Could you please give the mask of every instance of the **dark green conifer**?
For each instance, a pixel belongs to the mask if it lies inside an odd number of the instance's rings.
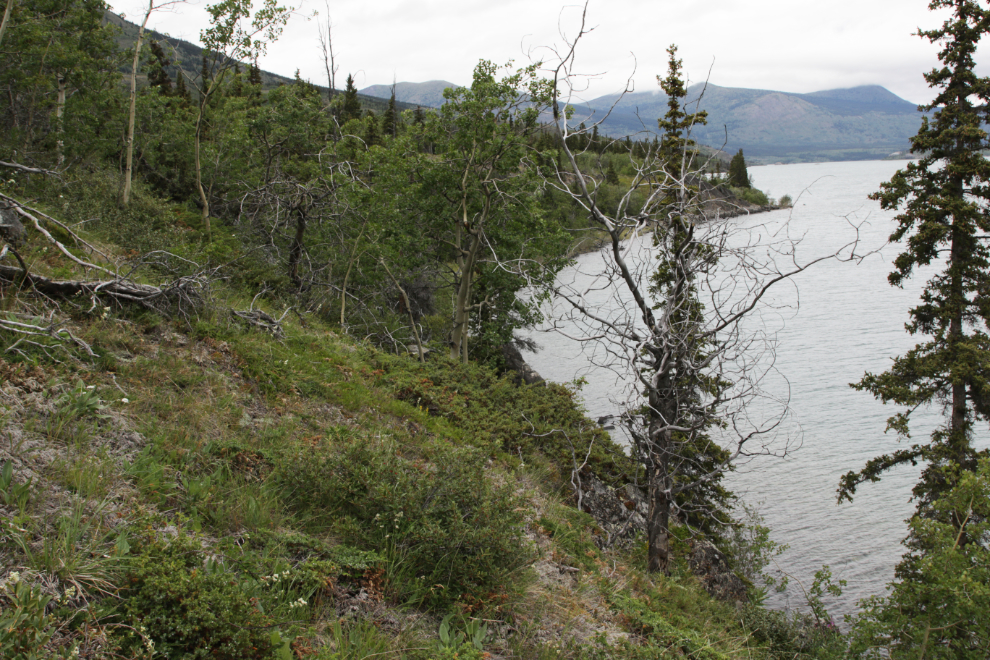
[[[366,126],[365,141],[367,147],[378,146],[383,145],[382,135],[379,129],[379,124],[378,119],[373,110],[367,110],[364,118]]]
[[[750,188],[750,181],[742,149],[741,148],[735,156],[731,159],[728,173],[730,186],[738,188]]]
[[[346,85],[344,93],[343,105],[341,111],[341,122],[344,123],[352,119],[356,119],[361,117],[361,105],[358,97],[358,93],[352,75],[348,74],[346,81]]]
[[[248,76],[248,83],[253,86],[260,89],[263,83],[259,66],[256,59],[255,59],[250,68]]]
[[[609,184],[615,185],[619,185],[620,181],[616,169],[615,171],[614,163],[610,158],[606,174],[605,181]]]
[[[393,84],[389,102],[382,123],[382,133],[386,136],[391,137],[395,137],[397,132],[395,88]]]
[[[421,107],[417,106],[414,112],[413,118],[414,124],[419,125],[423,125],[425,122],[425,114]]]
[[[239,64],[235,62],[233,79],[231,87],[231,94],[235,97],[240,97],[244,96],[244,90],[242,73]]]
[[[984,155],[990,144],[985,128],[990,97],[990,78],[976,76],[974,55],[980,38],[990,30],[990,12],[974,0],[934,0],[931,9],[952,8],[955,13],[941,27],[918,34],[943,47],[938,56],[943,65],[925,74],[925,79],[938,93],[912,142],[912,151],[922,156],[899,171],[872,196],[887,210],[900,210],[890,241],[905,243],[905,249],[895,260],[889,283],[899,287],[919,268],[927,268],[937,261],[940,271],[927,282],[919,305],[909,311],[908,332],[931,338],[895,359],[890,370],[879,374],[868,373],[853,387],[872,393],[876,398],[904,406],[904,411],[891,417],[887,427],[908,438],[911,413],[921,406],[944,405],[946,421],[928,440],[869,461],[863,470],[843,477],[838,497],[850,499],[859,483],[878,480],[882,473],[900,464],[924,462],[927,466],[914,490],[921,511],[944,490],[943,468],[950,463],[973,471],[977,456],[972,444],[973,421],[990,419],[990,339],[986,331],[990,318],[990,251],[986,238],[990,233],[990,163]]]
[[[189,105],[192,101],[190,93],[185,83],[185,76],[181,70],[177,74],[175,92],[175,96],[181,100],[182,104]]]
[[[148,78],[149,87],[158,87],[160,95],[167,96],[173,95],[173,83],[166,69],[172,64],[160,44],[154,40],[150,40],[150,48],[152,55],[152,60],[149,65]]]

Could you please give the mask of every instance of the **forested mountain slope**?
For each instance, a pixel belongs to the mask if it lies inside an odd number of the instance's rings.
[[[917,131],[922,116],[917,106],[876,85],[822,91],[803,94],[766,90],[736,88],[697,84],[689,87],[689,99],[700,102],[697,108],[708,112],[708,125],[694,127],[694,137],[699,143],[733,154],[741,148],[752,162],[790,162],[824,160],[845,160],[885,158],[896,152],[905,152],[909,147],[909,138]],[[607,115],[599,130],[609,136],[622,137],[656,129],[656,119],[666,112],[667,97],[660,92],[647,91],[627,94],[612,108],[615,96],[604,96],[577,105],[576,122],[592,123]],[[440,107],[443,87],[455,86],[443,80],[421,83],[396,83],[396,100],[427,106]],[[391,86],[373,85],[361,91],[365,94],[381,98],[389,98]]]
[[[694,137],[701,143],[733,153],[742,148],[748,158],[758,162],[821,160],[844,160],[882,158],[909,148],[909,139],[919,128],[922,115],[916,106],[875,85],[802,94],[775,91],[734,88],[697,84],[689,87],[689,98],[696,102],[698,108],[708,112],[708,125],[694,127]],[[623,135],[654,127],[651,118],[662,115],[667,102],[663,93],[635,92],[622,98],[603,124],[602,131],[611,135]],[[603,117],[614,101],[614,97],[606,96],[588,102],[587,107],[592,117]]]

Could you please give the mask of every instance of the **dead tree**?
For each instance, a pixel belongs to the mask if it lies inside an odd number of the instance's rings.
[[[552,111],[563,159],[544,170],[547,184],[566,194],[586,212],[594,228],[606,238],[597,272],[585,273],[579,285],[558,281],[554,290],[565,311],[556,310],[556,329],[585,344],[593,362],[618,373],[626,385],[612,397],[622,407],[621,418],[629,432],[635,457],[644,465],[648,484],[648,569],[670,573],[670,517],[680,501],[711,486],[742,456],[786,452],[787,442],[775,437],[787,412],[787,400],[776,400],[770,412],[758,417],[752,404],[769,396],[763,387],[773,365],[776,338],[758,319],[769,304],[767,291],[824,259],[856,259],[857,232],[852,227],[850,243],[835,253],[810,257],[799,254],[800,241],[749,223],[729,220],[699,199],[696,183],[705,167],[690,139],[691,125],[700,118],[680,104],[659,121],[659,140],[630,147],[628,157],[635,173],[616,203],[606,208],[599,193],[605,177],[600,155],[575,153],[580,140],[571,140],[570,108],[583,78],[574,69],[576,48],[585,33],[585,7],[577,34],[556,51],[551,71],[555,90]],[[671,49],[671,75],[661,83],[672,97],[666,83],[677,79],[680,63]],[[605,114],[583,131],[592,130],[609,115]],[[704,498],[694,498],[692,506],[705,507]],[[634,195],[642,195],[642,206],[634,208]],[[641,137],[657,135],[657,128]]]

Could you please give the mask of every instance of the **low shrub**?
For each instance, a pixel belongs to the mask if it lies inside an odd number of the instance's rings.
[[[143,638],[129,641],[134,646],[148,645],[169,658],[228,660],[269,659],[273,651],[270,619],[260,611],[255,600],[223,566],[206,561],[200,546],[195,539],[181,533],[169,542],[156,540],[146,543],[134,559],[127,576],[122,609],[127,615],[129,625],[142,633]]]
[[[316,455],[306,450],[287,457],[276,472],[287,502],[317,529],[333,528],[354,545],[382,552],[386,558],[386,576],[397,597],[410,603],[441,607],[451,604],[489,602],[503,594],[511,573],[527,562],[530,554],[522,538],[522,522],[517,499],[508,485],[496,485],[485,473],[486,457],[477,450],[438,443],[426,448],[423,457],[405,457],[395,442],[360,438],[342,438],[341,445]]]
[[[834,625],[818,623],[812,616],[764,609],[756,605],[747,605],[740,612],[741,622],[750,633],[755,641],[765,644],[770,658],[776,659],[809,658],[827,659],[843,657],[845,643],[840,631]]]

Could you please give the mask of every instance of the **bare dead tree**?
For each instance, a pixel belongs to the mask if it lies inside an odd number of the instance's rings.
[[[552,114],[563,152],[562,166],[544,168],[547,184],[566,194],[586,212],[593,226],[607,238],[597,270],[555,284],[557,330],[584,344],[594,364],[616,371],[624,383],[612,398],[623,408],[620,416],[630,434],[634,455],[646,468],[649,508],[647,523],[649,570],[670,573],[670,516],[681,500],[712,485],[741,457],[787,452],[787,441],[778,437],[787,409],[787,398],[774,398],[764,389],[774,361],[776,337],[761,321],[760,314],[773,306],[767,291],[825,259],[857,260],[857,230],[852,226],[853,240],[836,252],[805,258],[799,240],[783,229],[729,220],[699,194],[705,164],[689,139],[692,123],[700,117],[684,112],[660,120],[663,141],[627,155],[635,173],[616,203],[605,206],[600,165],[590,154],[577,154],[567,138],[574,132],[567,120],[584,79],[575,69],[577,46],[587,31],[585,5],[577,33],[555,50],[551,73],[555,90]],[[680,68],[671,48],[672,77]],[[591,128],[607,119],[608,111]]]
[[[332,22],[330,16],[330,7],[329,2],[326,2],[327,16],[326,24],[320,23],[319,28],[319,38],[324,60],[325,67],[328,81],[328,96],[327,101],[331,102],[335,93],[335,76],[340,66],[335,62],[335,54],[333,49],[332,34]]]
[[[125,175],[121,195],[121,204],[125,206],[129,203],[132,184],[133,166],[133,148],[136,110],[137,82],[137,76],[143,39],[146,27],[152,13],[166,6],[177,4],[184,0],[166,0],[157,4],[153,0],[149,0],[148,7],[139,29],[135,44],[130,79],[128,126],[125,141],[126,156],[125,161]]]

